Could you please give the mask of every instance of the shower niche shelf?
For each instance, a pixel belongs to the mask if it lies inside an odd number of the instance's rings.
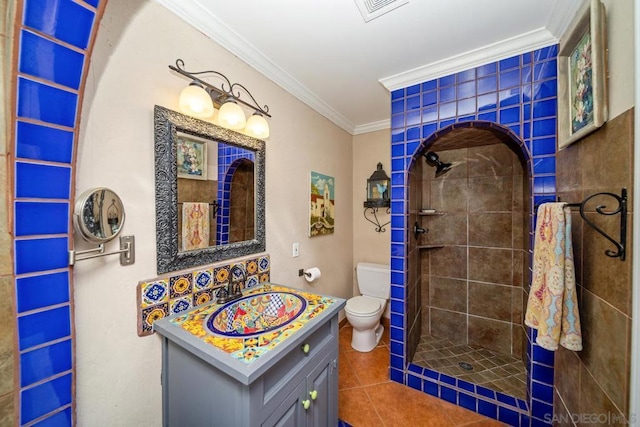
[[[423,249],[426,250],[443,248],[445,246],[443,245],[418,245],[417,248],[423,250]]]
[[[445,215],[445,212],[431,209],[423,209],[425,210],[421,210],[417,211],[417,214],[420,216],[438,216]]]

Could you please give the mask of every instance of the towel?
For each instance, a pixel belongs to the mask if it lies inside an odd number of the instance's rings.
[[[209,207],[208,203],[198,203],[184,202],[182,210],[182,250],[187,251],[197,249],[209,247]]]
[[[545,203],[538,208],[533,257],[533,277],[525,317],[525,324],[538,330],[536,341],[543,348],[554,351],[558,348],[558,343],[569,350],[576,351],[582,350],[582,341],[575,281],[571,232],[571,210],[565,203]]]

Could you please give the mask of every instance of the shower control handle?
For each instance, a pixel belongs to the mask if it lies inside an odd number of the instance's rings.
[[[420,227],[420,224],[416,221],[413,228],[413,232],[416,239],[418,239],[421,234],[428,233],[429,230],[424,228]]]

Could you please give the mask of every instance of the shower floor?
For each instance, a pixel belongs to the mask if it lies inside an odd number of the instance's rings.
[[[422,335],[413,359],[413,363],[445,374],[507,394],[520,399],[526,399],[526,373],[524,364],[521,359],[512,356],[499,353],[477,346],[455,344],[448,340],[433,337],[429,335]]]

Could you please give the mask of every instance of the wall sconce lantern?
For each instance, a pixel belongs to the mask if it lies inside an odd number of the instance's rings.
[[[231,83],[229,79],[221,73],[212,70],[195,72],[189,72],[184,69],[184,62],[177,58],[175,66],[169,65],[170,69],[191,79],[191,83],[181,92],[179,100],[179,108],[185,114],[199,118],[208,118],[213,116],[217,107],[218,109],[217,124],[228,129],[240,131],[249,136],[261,139],[267,139],[270,133],[268,123],[264,117],[271,117],[267,104],[261,108],[250,92],[242,85],[238,83]],[[214,74],[224,81],[220,89],[195,76],[202,74]],[[244,112],[239,103],[255,111],[248,121]],[[242,100],[239,89],[243,90],[251,99],[251,103]]]
[[[385,207],[387,214],[389,214],[390,202],[389,194],[390,192],[390,178],[383,169],[382,163],[379,162],[376,169],[367,181],[367,199],[364,203],[364,218],[376,226],[375,232],[384,232],[386,231],[385,227],[390,221],[383,224],[380,223],[377,217],[378,208]],[[368,212],[374,219],[373,220],[366,216]]]

